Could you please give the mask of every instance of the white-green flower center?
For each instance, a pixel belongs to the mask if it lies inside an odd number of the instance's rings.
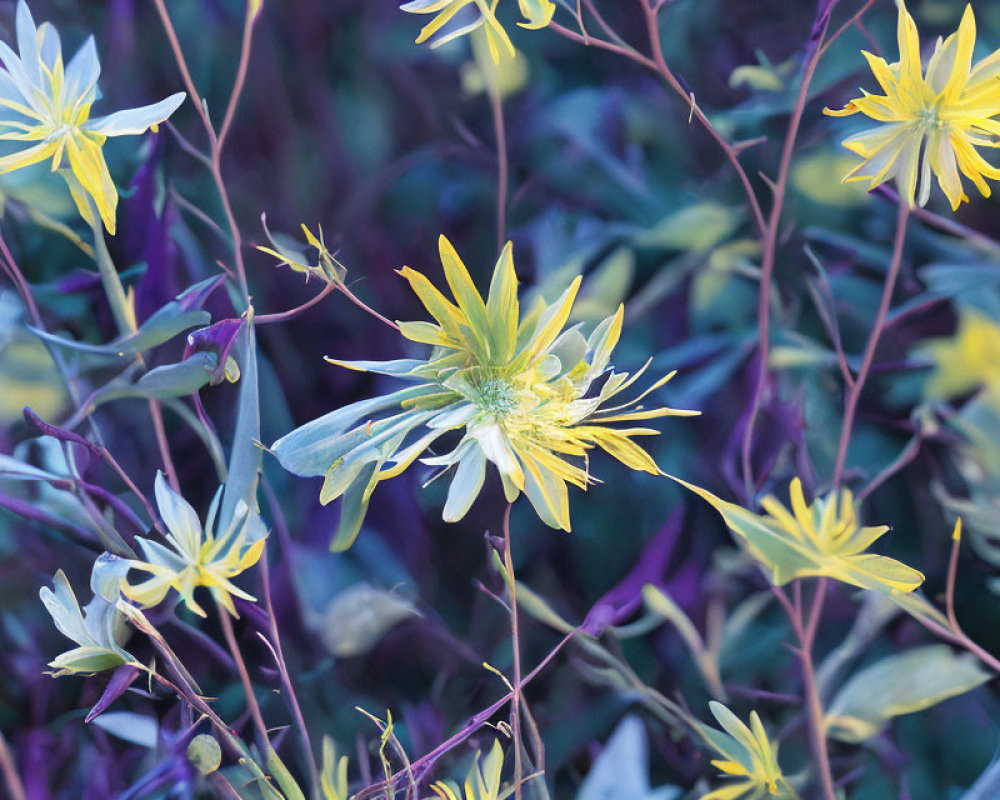
[[[917,119],[925,129],[944,129],[948,124],[946,120],[942,119],[939,113],[940,110],[937,104],[922,108],[918,113]]]
[[[498,417],[505,417],[514,411],[518,404],[515,389],[509,382],[501,378],[491,377],[486,379],[478,386],[479,402],[484,410]]]

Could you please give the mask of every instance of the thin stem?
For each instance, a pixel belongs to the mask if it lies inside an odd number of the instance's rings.
[[[220,151],[229,132],[242,91],[245,84],[252,44],[253,29],[256,18],[253,8],[253,3],[249,0],[246,4],[246,10],[242,35],[240,57],[234,82],[222,123],[213,149]]]
[[[496,220],[497,252],[501,251],[506,241],[506,213],[508,198],[508,188],[509,172],[505,123],[502,100],[496,75],[491,72],[488,81],[488,91],[496,143],[498,177],[496,203]]]
[[[833,478],[834,490],[840,486],[859,399],[870,371],[879,341],[884,328],[902,261],[903,248],[910,211],[909,205],[903,200],[899,205],[893,251],[875,323],[867,341],[862,363],[853,386],[849,387],[838,447]]]
[[[307,310],[318,303],[331,293],[337,289],[337,285],[332,283],[327,283],[322,290],[315,296],[301,305],[287,311],[264,315],[255,315],[255,323],[258,325],[284,321],[292,318]]]
[[[439,758],[467,739],[484,726],[497,711],[513,700],[516,691],[512,690],[489,706],[471,717],[469,721],[456,733],[419,759],[410,765],[415,774],[421,774],[432,767]],[[532,681],[554,658],[569,641],[580,632],[575,628],[568,632],[534,669],[526,675],[520,683],[515,685],[515,690],[521,689]],[[386,786],[385,782],[379,782],[365,788],[355,796],[354,800],[366,800],[377,795]],[[388,780],[388,785],[393,786],[408,776],[406,770],[399,770]]]
[[[654,57],[648,57],[629,46],[581,34],[553,22],[548,23],[547,29],[585,46],[592,46],[625,57],[660,76],[689,106],[692,114],[721,148],[734,168],[747,196],[747,200],[758,231],[762,234],[765,228],[764,217],[748,176],[739,161],[736,150],[725,141],[680,83],[666,64],[662,51],[657,16],[659,8],[651,8],[645,0],[641,0],[646,18]]]
[[[242,684],[248,707],[255,726],[258,747],[264,755],[269,751],[270,745],[266,726],[263,719],[246,665],[236,640],[230,615],[218,601],[215,602],[221,627]]]
[[[201,119],[209,139],[210,145],[214,148],[217,138],[204,106],[202,99],[194,84],[178,38],[163,0],[152,0],[158,13],[174,57],[187,91],[194,106]]]
[[[803,622],[801,609],[793,604],[780,587],[773,587],[773,591],[785,610],[799,643],[798,654],[801,664],[805,700],[809,726],[812,750],[822,789],[824,800],[836,800],[827,744],[822,703],[818,687],[812,655],[812,651],[827,591],[828,579],[823,577],[818,580],[807,624]]]
[[[119,332],[122,336],[134,332],[136,328],[135,319],[133,308],[127,297],[119,275],[108,250],[104,235],[103,224],[91,205],[95,217],[92,226],[95,248],[95,256],[104,290]]]
[[[896,459],[888,465],[881,471],[858,493],[857,498],[859,503],[863,502],[873,492],[890,478],[912,462],[920,452],[923,438],[919,431],[912,437]]]
[[[248,1],[242,41],[240,60],[220,132],[216,133],[206,113],[203,100],[193,82],[178,38],[163,0],[153,0],[184,83],[193,103],[196,107],[209,141],[210,149],[209,164],[231,233],[235,264],[241,295],[245,303],[249,306],[249,292],[242,252],[242,240],[221,171],[222,145],[231,125],[244,84],[250,55],[254,19]]]
[[[12,754],[5,738],[0,731],[0,766],[11,800],[27,800],[27,795],[22,781],[17,771]]]
[[[667,84],[680,96],[688,102],[693,115],[723,151],[735,170],[745,192],[758,232],[765,232],[764,217],[756,195],[733,147],[729,145],[696,104],[693,93],[689,94],[677,79],[666,63],[662,47],[658,18],[659,6],[654,7],[649,5],[648,0],[640,0],[646,20],[652,55],[656,70]]]
[[[824,714],[810,649],[804,647],[800,655],[813,750],[822,789],[825,800],[836,800],[836,796],[829,759],[824,722]]]
[[[172,459],[166,434],[161,406],[154,397],[148,400],[150,415],[152,419],[155,436],[167,479],[174,491],[180,494],[180,486],[175,466]]]
[[[510,714],[514,753],[514,792],[515,800],[521,800],[523,768],[521,753],[522,748],[520,727],[521,683],[521,672],[518,613],[516,597],[516,583],[513,565],[510,529],[510,519],[512,504],[508,503],[503,520],[504,546],[504,561],[510,597],[511,632],[513,663],[513,681],[514,689]]]
[[[777,179],[773,185],[773,201],[763,238],[763,249],[761,275],[758,297],[758,365],[755,388],[742,445],[742,468],[748,499],[753,497],[755,489],[751,458],[754,428],[767,381],[770,346],[770,323],[771,295],[779,229],[785,201],[789,174],[797,137],[808,98],[808,93],[822,51],[818,46],[812,53],[803,70],[796,102],[790,118],[780,159]],[[829,18],[820,33],[820,42],[825,34],[829,22]]]
[[[309,772],[313,796],[318,797],[320,788],[319,772],[315,759],[308,729],[289,674],[281,645],[278,627],[271,596],[269,569],[266,547],[260,558],[264,605],[268,617],[270,640],[265,640],[272,652],[278,669],[285,700],[292,714],[300,740]]]
[[[336,287],[343,294],[355,305],[364,311],[398,332],[400,330],[399,326],[370,307],[358,298],[347,286],[341,284]]]
[[[37,329],[46,333],[47,328],[36,304],[29,285],[11,252],[1,231],[0,233],[0,264],[11,280],[26,306],[30,318]],[[81,405],[79,393],[70,376],[69,370],[63,357],[56,346],[47,342],[45,346],[64,383],[68,394],[75,408],[79,409]],[[96,422],[92,418],[88,422],[95,439],[99,445],[103,445],[103,438]]]
[[[99,446],[98,451],[101,456],[121,479],[129,489],[137,498],[143,506],[152,523],[153,527],[162,534],[165,533],[156,512],[147,497],[141,492],[132,479],[122,467],[106,447]]]
[[[821,57],[833,43],[835,41],[861,18],[874,4],[876,0],[866,0],[863,6],[842,25],[818,50]]]
[[[654,61],[628,45],[623,45],[590,36],[584,36],[551,20],[546,28],[566,38],[586,46],[593,46],[625,57],[652,71],[657,71],[656,65]]]

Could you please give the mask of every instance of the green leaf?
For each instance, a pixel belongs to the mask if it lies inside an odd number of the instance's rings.
[[[920,711],[980,686],[992,677],[970,653],[957,654],[947,645],[939,644],[917,648],[902,654],[887,657],[856,673],[844,686],[830,705],[826,715],[826,722],[831,736],[847,742],[861,742],[877,734],[894,717]]]
[[[331,542],[330,548],[332,552],[343,552],[350,548],[359,534],[368,507],[373,480],[377,480],[378,462],[373,462],[365,465],[344,494],[341,505],[341,511],[338,527]]]
[[[155,718],[127,711],[117,711],[103,714],[92,721],[94,725],[123,740],[146,748],[151,750],[156,748],[158,737],[158,724]]]
[[[238,507],[241,502],[255,512],[258,508],[256,493],[262,455],[257,443],[260,439],[260,411],[255,328],[251,317],[241,333],[240,358],[242,369],[236,425],[219,521],[221,529],[225,530],[236,517]]]
[[[282,792],[288,800],[306,800],[305,795],[281,759],[273,748],[268,747],[267,754],[267,766],[268,770],[277,783]]]
[[[574,630],[574,626],[557,613],[546,600],[521,581],[517,581],[516,590],[518,607],[540,622],[562,633],[567,634]],[[503,570],[503,565],[497,557],[498,564]],[[504,574],[506,581],[506,572]]]
[[[199,310],[182,311],[178,301],[173,301],[157,311],[135,332],[104,345],[95,345],[66,339],[35,328],[29,328],[44,341],[72,351],[114,358],[130,357],[170,340],[188,329],[205,326],[211,322],[211,316],[208,312]]]
[[[419,615],[413,604],[396,593],[377,589],[364,581],[352,586],[337,594],[325,611],[321,625],[320,636],[325,647],[333,656],[348,657],[365,654],[392,628],[409,617]]]
[[[686,207],[666,217],[636,239],[636,246],[651,247],[683,251],[697,251],[708,250],[733,234],[740,223],[742,216],[739,211],[715,202],[707,202]]]
[[[208,383],[217,362],[217,354],[209,352],[199,352],[184,361],[157,367],[145,373],[133,384],[124,379],[117,379],[108,384],[94,395],[86,411],[90,413],[99,406],[118,399],[135,398],[151,398],[166,399],[185,396],[196,392]]]

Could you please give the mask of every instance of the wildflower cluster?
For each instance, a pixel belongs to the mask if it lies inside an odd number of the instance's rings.
[[[871,2],[834,27],[835,2],[821,3],[801,58],[737,66],[728,86],[751,96],[728,114],[707,110],[673,65],[672,41],[694,33],[665,0],[607,9],[589,0],[411,0],[392,12],[408,40],[412,13],[429,18],[415,41],[435,48],[470,35],[473,60],[459,66],[468,107],[446,108],[461,143],[431,150],[461,194],[430,181],[410,236],[417,241],[466,225],[445,210],[493,201],[499,255],[484,293],[448,238],[437,238],[444,283],[405,265],[395,285],[419,300],[424,319],[392,321],[360,299],[324,229],[301,226],[305,242],[263,228],[264,247],[240,226],[250,193],[235,201],[226,182],[245,88],[284,77],[250,64],[265,2],[245,2],[235,70],[216,70],[212,52],[184,55],[190,25],[227,24],[229,11],[180,24],[162,0],[152,3],[185,89],[149,105],[92,118],[101,69],[93,36],[64,61],[61,35],[17,0],[12,45],[0,41],[0,175],[46,164],[71,191],[30,170],[3,182],[0,203],[14,199],[0,242],[0,270],[16,291],[0,296],[0,418],[12,417],[11,454],[0,453],[0,509],[29,523],[0,530],[4,601],[26,593],[42,627],[2,610],[0,655],[18,690],[24,674],[101,680],[97,692],[31,689],[4,707],[3,724],[28,708],[31,729],[0,738],[0,783],[12,797],[77,796],[79,774],[94,773],[86,797],[218,796],[273,800],[506,800],[560,796],[576,783],[576,800],[843,800],[885,792],[870,755],[930,747],[953,728],[893,729],[893,721],[976,691],[1000,672],[1000,660],[960,624],[1000,582],[1000,269],[992,236],[928,209],[935,179],[953,211],[1000,174],[983,153],[1000,146],[1000,49],[976,62],[977,20],[971,4],[922,59],[920,34],[904,0],[895,0],[896,62],[861,51],[879,88],[824,114],[876,122],[842,141],[860,160],[843,179],[875,189],[892,180],[899,195],[891,250],[883,247],[878,198],[811,185],[849,159],[828,136],[833,125],[811,107],[821,60],[860,29]],[[393,258],[396,190],[426,180],[422,150],[369,173],[369,167],[407,143],[380,99],[344,79],[329,115],[352,163],[322,183],[347,189],[336,238],[356,247],[355,221]],[[464,524],[491,480],[507,502],[499,536],[488,535],[483,580],[472,580],[483,542],[466,536],[440,547],[401,514],[347,556],[327,553],[326,505],[340,501],[331,551],[347,551],[360,534],[379,483],[416,472],[425,483],[446,479],[441,520]],[[647,98],[580,85],[563,63],[517,52],[504,21],[630,60],[684,99],[677,121],[648,115]],[[128,185],[127,234],[114,242],[120,191],[104,154],[107,138],[155,132],[191,94],[197,137],[171,126]],[[300,397],[326,397],[311,340],[285,325],[311,311],[333,367],[401,385],[311,409]],[[682,179],[674,134],[697,122],[722,149],[748,214],[715,181]],[[544,527],[570,532],[572,491],[600,484],[606,455],[626,470],[586,521],[586,541],[561,541]],[[964,772],[937,776],[894,757],[878,762],[913,797],[954,795]],[[646,376],[655,363],[685,370],[678,393],[707,416],[655,450],[664,418],[697,416],[660,398],[675,371]],[[254,270],[262,252],[321,289],[303,302],[274,310],[287,270]],[[120,742],[73,750],[65,724],[87,697],[86,719]],[[395,672],[405,676],[403,716],[363,711]],[[321,179],[289,166],[275,161],[273,207],[295,207],[280,192]],[[522,293],[509,232],[537,255],[531,290]],[[382,340],[322,303],[339,296],[382,325]],[[530,509],[531,559],[514,558],[515,503]],[[769,206],[747,164],[778,151]],[[704,529],[692,493],[719,512],[737,547],[718,547],[719,522]],[[144,749],[120,774],[88,764],[126,745]],[[449,173],[482,162],[495,185],[486,193]],[[982,751],[984,773],[965,797],[994,796],[998,773]],[[504,687],[470,715],[483,668]],[[232,72],[232,92],[222,105],[198,83]],[[536,676],[558,668],[553,702],[535,704]],[[784,145],[745,150],[789,116]],[[620,369],[623,336],[631,356],[663,347],[632,373]],[[926,575],[893,556],[920,550],[935,570]],[[971,590],[956,591],[967,555],[981,576]],[[408,87],[436,88],[427,74],[390,76]],[[597,753],[594,743],[626,708],[634,708]],[[60,747],[38,720],[58,710]],[[173,155],[192,161],[197,175],[173,175]],[[336,742],[346,727],[359,745],[348,757]],[[369,746],[346,718],[374,726]],[[402,357],[371,361],[387,341]],[[72,253],[71,273],[55,275],[64,250]],[[39,227],[7,242],[8,226]],[[89,601],[73,590],[89,572]],[[798,257],[808,271],[786,284]],[[434,90],[409,99],[439,103]]]

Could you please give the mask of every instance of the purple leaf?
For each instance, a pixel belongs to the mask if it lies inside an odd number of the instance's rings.
[[[181,293],[176,298],[182,311],[196,310],[200,309],[208,298],[225,279],[225,275],[220,275],[201,281],[193,285]]]
[[[208,351],[217,354],[217,364],[211,375],[210,383],[215,386],[224,379],[227,358],[245,324],[245,318],[222,320],[208,327],[195,331],[188,336],[182,359],[186,359],[198,352]]]
[[[586,616],[581,629],[593,636],[599,636],[607,626],[617,624],[635,612],[642,604],[642,587],[648,583],[661,584],[682,527],[683,509],[674,511],[651,542],[644,548],[634,567],[622,580],[595,603]]]
[[[43,421],[30,407],[25,407],[23,411],[24,418],[29,430],[35,431],[39,435],[48,435],[62,442],[76,444],[85,448],[95,456],[99,455],[99,450],[96,445],[88,441],[78,434]]]
[[[151,138],[153,144],[149,156],[136,173],[131,183],[131,193],[124,209],[128,223],[122,226],[125,248],[132,259],[146,263],[146,270],[136,286],[136,312],[140,321],[144,321],[178,293],[178,277],[176,268],[177,246],[170,234],[177,215],[169,196],[160,203],[159,173],[164,137],[154,134]]]
[[[839,0],[819,0],[815,19],[805,49],[803,62],[808,62],[824,37],[828,27],[832,13]]]
[[[84,719],[87,724],[102,713],[123,694],[139,675],[140,671],[137,667],[126,664],[117,668],[113,674],[100,698]]]
[[[87,291],[100,286],[101,280],[98,273],[85,270],[75,270],[57,280],[54,284],[55,290],[60,294],[75,294]]]

